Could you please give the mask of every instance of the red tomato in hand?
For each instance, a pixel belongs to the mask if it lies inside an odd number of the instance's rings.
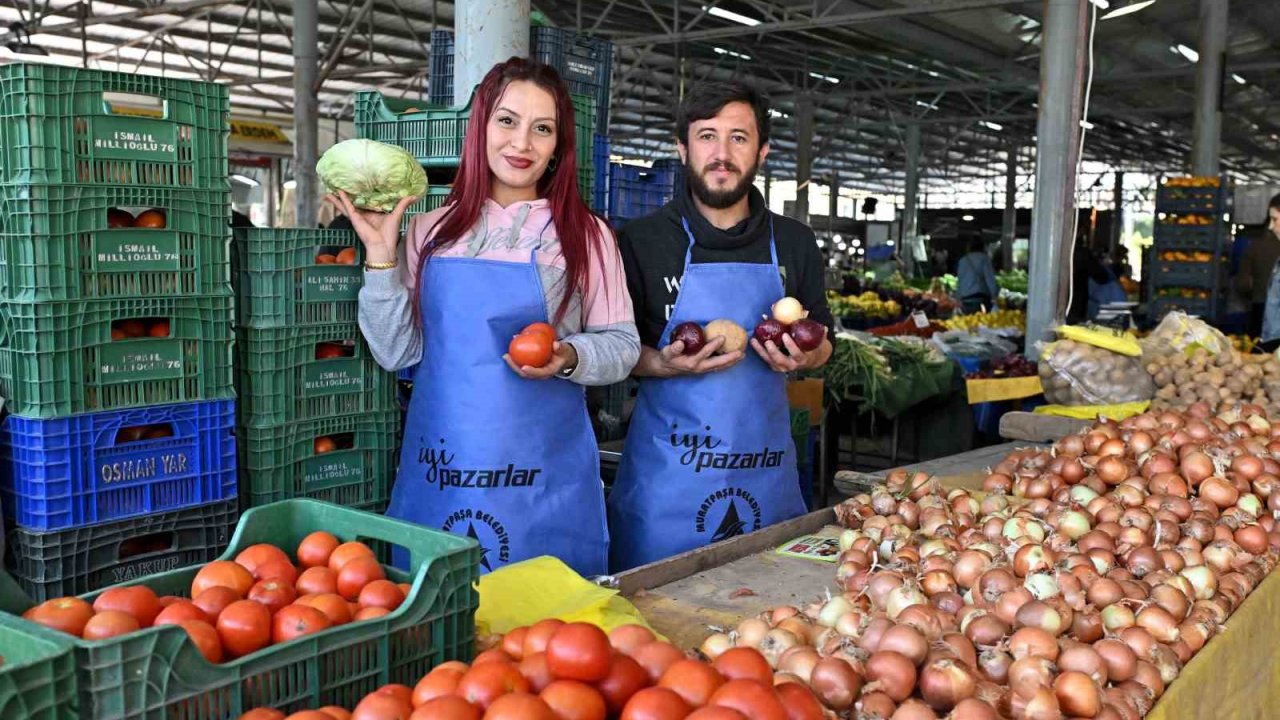
[[[527,334],[532,333],[539,334],[546,337],[549,341],[554,342],[556,339],[556,329],[551,325],[544,322],[537,322],[529,325],[522,329],[520,334]]]
[[[525,333],[515,336],[509,344],[508,353],[513,363],[519,367],[526,367],[541,368],[550,362],[553,352],[553,341],[547,339],[544,333]]]
[[[554,676],[558,679],[576,680],[589,683],[603,680],[609,673],[612,651],[608,636],[598,627],[589,623],[575,622],[560,627],[550,639],[546,650],[548,666]]]

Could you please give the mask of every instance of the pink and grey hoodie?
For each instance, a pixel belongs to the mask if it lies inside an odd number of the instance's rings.
[[[597,257],[590,258],[587,293],[575,292],[562,321],[557,326],[557,336],[574,346],[580,362],[569,380],[584,385],[609,385],[627,378],[639,358],[640,342],[620,256],[613,233],[601,222],[604,241],[603,273]],[[416,365],[422,358],[422,328],[413,322],[412,303],[419,301],[413,279],[423,247],[445,211],[445,207],[415,218],[410,226],[399,267],[391,270],[366,270],[359,298],[359,324],[377,362],[389,371]],[[469,233],[435,257],[465,257],[525,263],[531,250],[537,248],[536,258],[550,317],[554,318],[565,289],[565,265],[558,235],[546,200],[540,199],[503,207],[489,199],[485,203],[479,222]],[[492,292],[493,288],[475,288],[476,292]]]

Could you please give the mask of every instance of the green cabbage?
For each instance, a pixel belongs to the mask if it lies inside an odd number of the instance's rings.
[[[420,197],[426,193],[427,181],[425,172],[414,156],[402,148],[366,139],[351,139],[339,143],[329,148],[319,160],[316,169],[318,176],[332,194],[344,190],[357,208],[390,212],[403,197]]]

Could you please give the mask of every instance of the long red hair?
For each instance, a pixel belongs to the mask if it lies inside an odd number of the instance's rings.
[[[456,180],[446,202],[448,208],[434,227],[435,231],[422,254],[415,276],[419,289],[425,280],[425,267],[433,254],[457,241],[478,223],[484,202],[490,197],[493,175],[487,159],[487,129],[488,123],[506,87],[513,81],[529,81],[551,94],[556,104],[556,148],[552,163],[538,182],[538,196],[547,199],[564,257],[566,277],[565,290],[554,319],[557,324],[563,317],[575,292],[586,293],[589,273],[588,260],[593,249],[603,269],[603,238],[598,218],[584,202],[579,189],[577,173],[575,114],[569,93],[557,71],[551,66],[519,57],[513,57],[489,70],[475,92]]]

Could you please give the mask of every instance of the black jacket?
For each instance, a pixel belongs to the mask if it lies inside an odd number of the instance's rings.
[[[676,302],[688,240],[682,225],[682,217],[687,218],[696,241],[691,260],[695,263],[730,262],[769,263],[769,217],[773,219],[779,265],[787,295],[794,297],[809,311],[809,317],[833,329],[834,320],[827,304],[824,285],[824,261],[812,230],[799,221],[769,212],[759,191],[752,187],[750,193],[750,214],[744,221],[726,231],[715,228],[696,210],[686,184],[677,185],[674,199],[654,214],[628,222],[617,235],[642,344],[656,348],[666,345],[661,335]]]

